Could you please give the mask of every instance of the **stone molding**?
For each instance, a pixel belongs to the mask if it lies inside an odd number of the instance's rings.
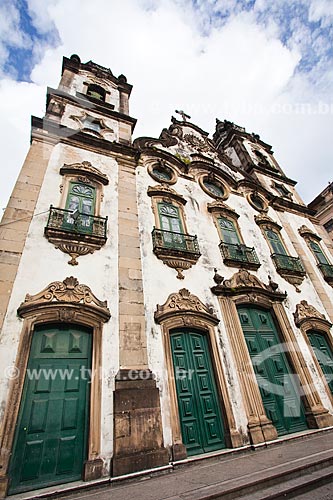
[[[235,210],[230,207],[220,200],[215,201],[207,204],[207,209],[210,213],[214,213],[218,214],[227,216],[225,217],[230,217],[236,220],[237,219],[239,218],[239,214],[237,214]]]
[[[57,281],[51,283],[40,292],[34,295],[27,294],[24,301],[18,308],[18,316],[25,317],[32,312],[50,305],[59,308],[60,305],[68,305],[66,304],[78,305],[96,313],[102,320],[107,321],[111,317],[110,312],[107,306],[107,301],[102,301],[98,299],[87,285],[80,284],[78,280],[72,276],[66,278],[63,282]]]
[[[327,319],[326,321],[325,315],[321,313],[313,306],[309,304],[306,300],[302,300],[299,304],[296,305],[296,310],[293,314],[295,323],[297,327],[301,327],[304,322],[310,320],[317,322],[324,322],[330,329],[331,324]]]
[[[60,175],[70,174],[88,176],[86,177],[91,178],[100,183],[104,185],[109,184],[109,180],[106,174],[102,173],[100,170],[95,167],[88,161],[84,161],[80,163],[64,164],[60,169]]]
[[[266,214],[262,213],[254,216],[255,221],[257,225],[266,227],[273,230],[281,231],[282,227],[281,225],[274,221]]]
[[[298,230],[299,234],[305,239],[307,240],[312,239],[319,242],[320,240],[321,242],[321,237],[318,235],[313,231],[306,226],[304,225],[302,225]]]
[[[162,185],[150,186],[148,188],[147,193],[149,197],[158,196],[162,197],[163,201],[170,202],[172,202],[172,200],[176,200],[179,204],[185,205],[188,201],[184,199],[182,195],[178,194],[175,190],[164,184],[160,184]]]
[[[160,323],[173,316],[183,316],[193,314],[214,324],[219,324],[219,319],[213,314],[213,310],[202,303],[198,297],[190,293],[186,288],[182,288],[176,293],[170,294],[166,301],[163,305],[158,305],[154,317],[156,322]]]
[[[278,301],[283,301],[287,296],[285,292],[284,293],[278,290],[278,285],[269,278],[269,285],[265,284],[255,276],[245,269],[241,269],[230,278],[231,279],[223,280],[220,284],[213,287],[211,289],[214,294],[220,296],[228,296],[247,295],[249,299],[249,302],[258,302],[260,296],[264,296],[271,300]]]

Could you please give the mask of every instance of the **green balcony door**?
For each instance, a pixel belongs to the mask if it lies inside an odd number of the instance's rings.
[[[331,348],[324,334],[320,332],[314,331],[309,331],[308,336],[309,340],[315,355],[322,370],[330,390],[333,395],[333,353]]]
[[[70,182],[66,205],[66,209],[74,214],[66,213],[63,224],[63,228],[78,232],[91,234],[93,227],[93,217],[95,214],[95,197],[96,199],[95,187],[86,184],[75,182]]]
[[[202,333],[183,330],[171,333],[171,345],[180,421],[183,442],[187,449],[188,455],[195,455],[220,449],[225,447],[223,422],[219,399],[206,335]]]
[[[297,378],[293,376],[288,360],[284,351],[284,346],[280,343],[277,331],[270,313],[259,309],[240,307],[238,312],[247,345],[267,416],[275,426],[279,435],[297,432],[307,429],[304,410],[299,394]]]
[[[235,245],[241,244],[241,242],[235,225],[234,221],[228,219],[223,217],[219,217],[218,220],[222,236],[222,241],[225,243]]]
[[[183,234],[184,232],[183,224],[182,223],[179,212],[179,208],[169,203],[158,203],[158,210],[161,230],[163,231],[163,238],[164,246],[169,248],[180,249],[186,249],[186,242]]]
[[[86,452],[89,396],[89,371],[91,364],[91,335],[87,329],[68,326],[51,326],[47,328],[39,328],[34,332],[19,412],[10,467],[10,494],[18,493],[57,484],[81,479]]]

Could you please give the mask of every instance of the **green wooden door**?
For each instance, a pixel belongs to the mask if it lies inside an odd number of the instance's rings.
[[[328,385],[333,395],[333,355],[332,350],[325,336],[321,332],[311,331],[307,334],[315,355],[326,379]]]
[[[66,209],[72,213],[67,212],[64,218],[63,228],[82,233],[91,233],[93,228],[93,217],[95,214],[95,201],[96,195],[94,187],[82,183],[70,182],[66,205]]]
[[[91,357],[91,334],[83,328],[68,326],[51,326],[47,328],[39,328],[34,332],[17,423],[10,469],[10,494],[26,491],[55,484],[68,482],[81,479],[83,463],[86,457],[86,452],[89,394],[89,381]]]
[[[171,334],[171,344],[180,420],[183,442],[187,449],[188,455],[194,455],[219,449],[225,447],[223,423],[218,394],[209,351],[207,338],[205,334],[187,331],[176,331]]]
[[[267,416],[273,423],[279,435],[301,431],[307,428],[304,412],[297,385],[297,380],[292,374],[289,363],[279,339],[272,317],[270,313],[259,309],[240,307],[238,312],[247,345]]]

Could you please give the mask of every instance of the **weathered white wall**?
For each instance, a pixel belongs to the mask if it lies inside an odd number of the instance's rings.
[[[69,276],[74,276],[82,283],[90,287],[93,293],[101,300],[107,300],[111,315],[111,320],[103,326],[102,353],[102,454],[108,461],[113,451],[113,401],[114,379],[119,367],[118,314],[118,240],[117,221],[118,199],[117,190],[118,168],[117,163],[114,159],[78,148],[59,144],[54,147],[29,231],[7,312],[0,341],[0,366],[9,366],[14,365],[23,322],[17,315],[16,311],[27,293],[34,294],[40,291],[53,281],[62,281]],[[109,185],[103,187],[104,199],[101,205],[100,216],[108,216],[108,239],[103,247],[95,252],[78,258],[79,264],[75,267],[68,264],[69,256],[57,249],[43,236],[48,217],[49,205],[59,206],[61,196],[59,186],[64,182],[59,170],[64,163],[89,161],[109,177]],[[8,394],[8,379],[0,380],[0,393],[1,409],[3,413]]]
[[[154,313],[158,304],[163,304],[171,294],[184,287],[213,309],[220,322],[216,330],[216,336],[226,381],[235,416],[237,428],[243,433],[247,432],[247,422],[231,348],[228,341],[217,298],[209,291],[213,284],[214,267],[218,267],[218,273],[229,279],[239,269],[225,266],[218,245],[220,241],[213,217],[207,210],[207,204],[215,200],[205,193],[195,179],[189,180],[179,176],[172,188],[187,200],[184,209],[188,234],[197,235],[201,253],[200,260],[189,270],[184,272],[185,279],[181,281],[176,278],[176,271],[168,267],[154,255],[151,234],[155,222],[151,199],[147,194],[148,187],[158,184],[149,175],[143,159],[143,164],[137,170],[137,184],[143,272],[144,296],[147,326],[149,366],[156,375],[161,394],[161,404],[165,445],[171,445],[170,399],[167,383],[167,376],[161,329],[154,321]],[[300,287],[302,293],[297,293],[295,287],[282,278],[277,272],[270,256],[271,252],[259,226],[255,223],[254,216],[259,214],[248,202],[246,198],[238,193],[232,193],[225,203],[239,214],[238,222],[245,244],[256,249],[261,265],[257,272],[252,272],[263,282],[268,284],[268,275],[279,285],[279,290],[287,292],[287,299],[283,302],[290,323],[313,377],[315,387],[318,391],[326,408],[333,413],[333,409],[321,380],[315,368],[310,351],[300,331],[295,325],[293,315],[299,302],[304,299],[325,315],[325,310],[317,292],[307,275]],[[285,217],[295,231],[303,224],[309,225],[307,219],[288,212],[282,214],[269,207],[268,216],[283,226]],[[282,229],[281,234],[288,252],[292,256],[297,257],[297,253],[286,231]],[[182,143],[178,148],[174,146],[168,150],[185,152],[188,159],[193,151],[187,144]],[[324,286],[331,292],[329,285],[320,277]],[[307,246],[298,235],[302,245]]]

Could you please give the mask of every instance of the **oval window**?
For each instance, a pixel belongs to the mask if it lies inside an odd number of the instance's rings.
[[[210,194],[216,197],[224,197],[225,195],[225,191],[222,186],[221,184],[211,181],[207,180],[209,179],[204,179],[203,182],[204,187],[205,187],[209,194]]]

